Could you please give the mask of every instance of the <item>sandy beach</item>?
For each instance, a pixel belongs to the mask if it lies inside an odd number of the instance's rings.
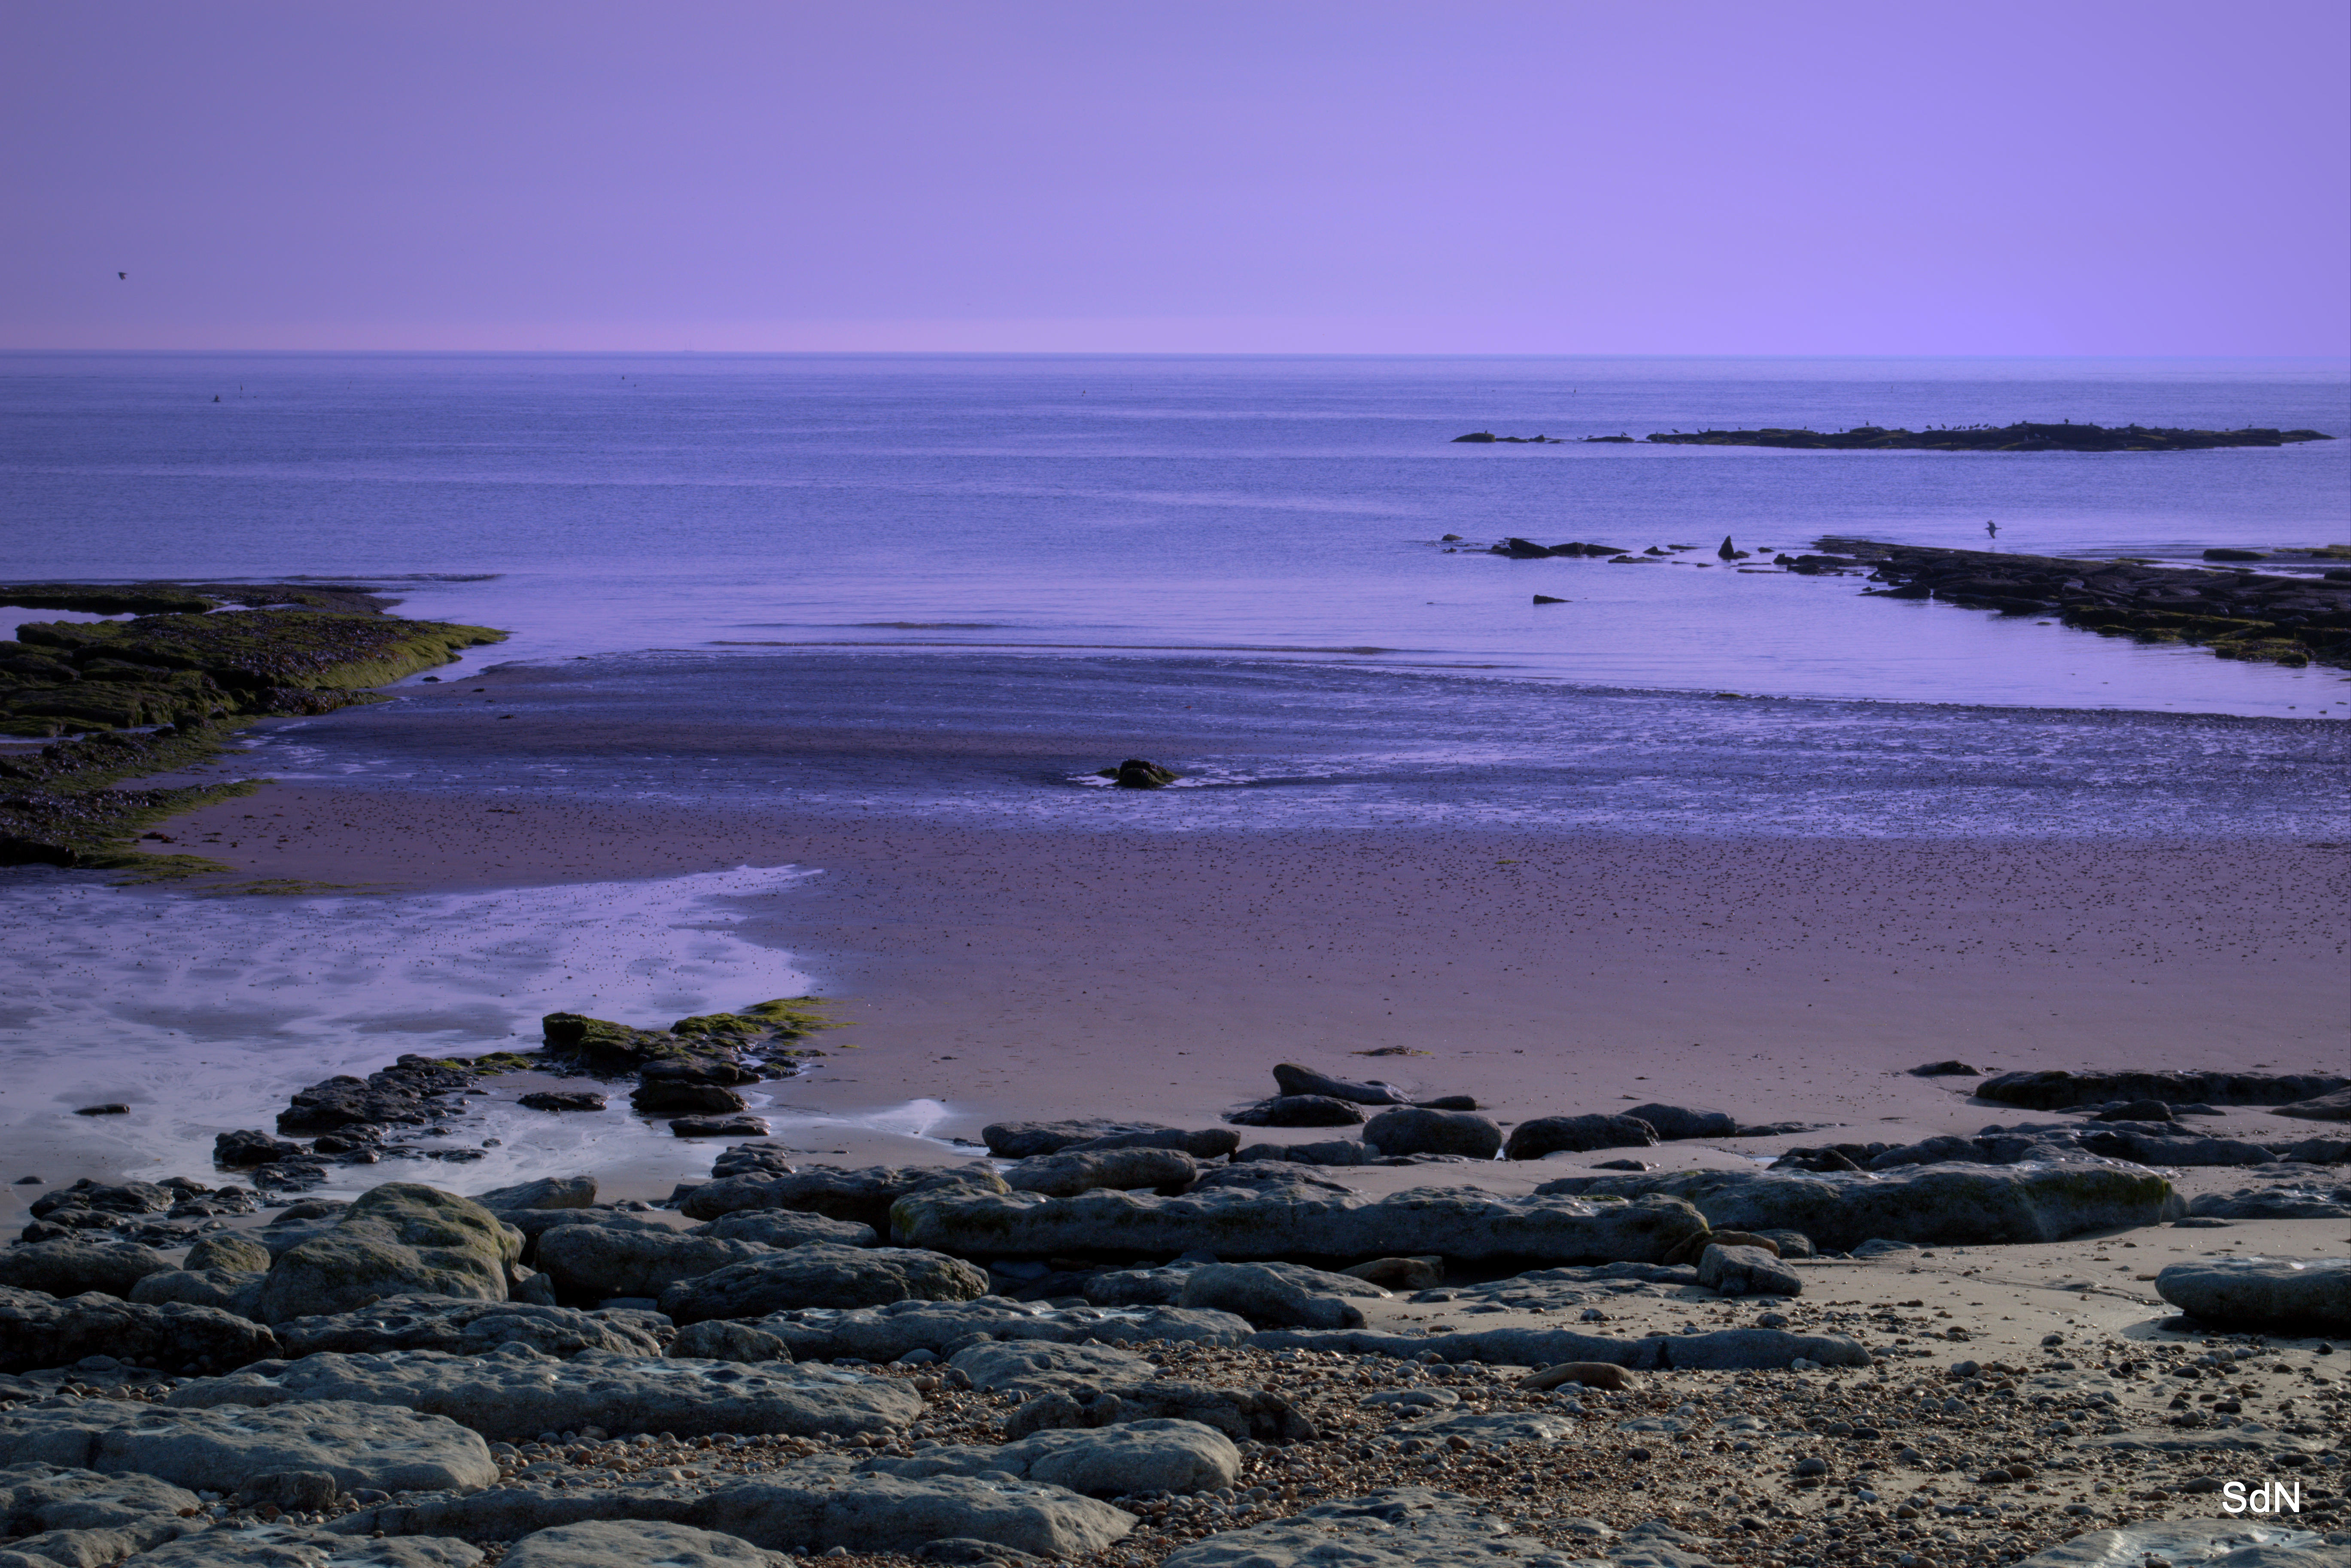
[[[1022,831],[742,816],[514,794],[485,799],[277,784],[179,821],[174,836],[255,877],[398,892],[676,875],[747,864],[815,869],[747,924],[754,939],[789,951],[848,1023],[814,1071],[774,1087],[780,1103],[852,1115],[924,1098],[947,1107],[935,1136],[971,1138],[996,1119],[1103,1114],[1201,1125],[1269,1092],[1277,1061],[1391,1080],[1422,1094],[1470,1093],[1504,1121],[1659,1099],[1897,1142],[2019,1118],[1967,1100],[1965,1079],[1917,1079],[1907,1068],[1952,1056],[1981,1068],[2339,1070],[2351,1012],[2339,923],[2351,858],[2342,848],[2279,843],[1573,837],[1432,830],[1248,834]],[[852,1132],[853,1158],[936,1159],[935,1142]],[[1785,1147],[1784,1138],[1740,1145],[1725,1159]]]

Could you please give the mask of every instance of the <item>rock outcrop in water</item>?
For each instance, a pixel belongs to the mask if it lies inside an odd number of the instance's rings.
[[[2008,425],[1913,430],[1866,426],[1834,433],[1786,428],[1652,434],[1646,438],[1651,444],[1838,450],[1920,450],[1951,452],[2048,452],[2147,453],[2249,446],[2268,447],[2335,438],[2314,430],[2247,429],[2222,431],[2140,426],[2104,427],[2091,423],[2021,422]]]

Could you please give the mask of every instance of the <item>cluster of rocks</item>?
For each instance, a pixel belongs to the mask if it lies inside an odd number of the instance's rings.
[[[390,1159],[476,1162],[496,1140],[432,1145],[413,1139],[456,1137],[470,1098],[489,1095],[480,1080],[528,1068],[637,1079],[630,1104],[640,1114],[664,1119],[675,1136],[759,1137],[768,1131],[765,1121],[747,1113],[740,1086],[798,1074],[809,1058],[824,1054],[798,1043],[810,1031],[830,1025],[813,998],[764,1001],[737,1012],[688,1017],[657,1031],[565,1012],[546,1016],[540,1051],[447,1060],[408,1054],[368,1076],[339,1075],[298,1090],[276,1119],[277,1135],[253,1128],[217,1134],[214,1162],[267,1191],[306,1191],[325,1182],[331,1166],[372,1165]],[[605,1110],[608,1097],[588,1090],[525,1092],[516,1102],[527,1108],[557,1113]]]
[[[2043,616],[2075,627],[2149,643],[2205,645],[2220,657],[2299,667],[2311,663],[2341,665],[2351,657],[2351,571],[2317,578],[2231,570],[2155,566],[2126,561],[2100,561],[1886,544],[1865,539],[1823,538],[1821,546],[1839,567],[1868,570],[1887,598],[1932,599],[2016,615]]]

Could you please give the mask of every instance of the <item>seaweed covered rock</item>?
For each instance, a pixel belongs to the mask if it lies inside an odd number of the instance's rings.
[[[329,1229],[283,1252],[273,1262],[257,1303],[264,1321],[275,1323],[303,1317],[350,1312],[391,1296],[422,1294],[500,1301],[507,1297],[509,1270],[518,1263],[522,1238],[474,1201],[418,1184],[391,1183],[372,1188],[340,1215]]]

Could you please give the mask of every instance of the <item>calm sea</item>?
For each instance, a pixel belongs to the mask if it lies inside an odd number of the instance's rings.
[[[2351,837],[2343,784],[2346,673],[2252,666],[1933,603],[1861,598],[1861,580],[1447,553],[1443,538],[1569,539],[1797,550],[1831,533],[1930,544],[2038,552],[2191,558],[2204,548],[2340,542],[2351,510],[2351,442],[2168,455],[1846,454],[1620,445],[1459,446],[1467,430],[1566,437],[1721,426],[1979,423],[2026,419],[2351,430],[2351,377],[2340,362],[143,355],[0,355],[0,579],[308,578],[384,584],[413,613],[508,627],[513,641],[469,657],[493,698],[477,706],[398,702],[267,728],[250,761],[276,777],[465,791],[530,789],[1085,828],[1475,822],[1611,832]],[[823,981],[823,955],[778,956],[724,933],[794,873],[451,898],[196,901],[23,871],[0,873],[0,1130],[97,1099],[129,1099],[138,1114],[73,1136],[183,1169],[222,1125],[256,1125],[300,1081],[406,1051],[503,1044],[541,1011],[583,1000],[643,1023]],[[1142,796],[1096,788],[1089,771],[1138,752],[1182,770],[1182,789]],[[526,1119],[481,1173],[511,1176],[580,1157]],[[642,1139],[622,1113],[562,1137]]]

